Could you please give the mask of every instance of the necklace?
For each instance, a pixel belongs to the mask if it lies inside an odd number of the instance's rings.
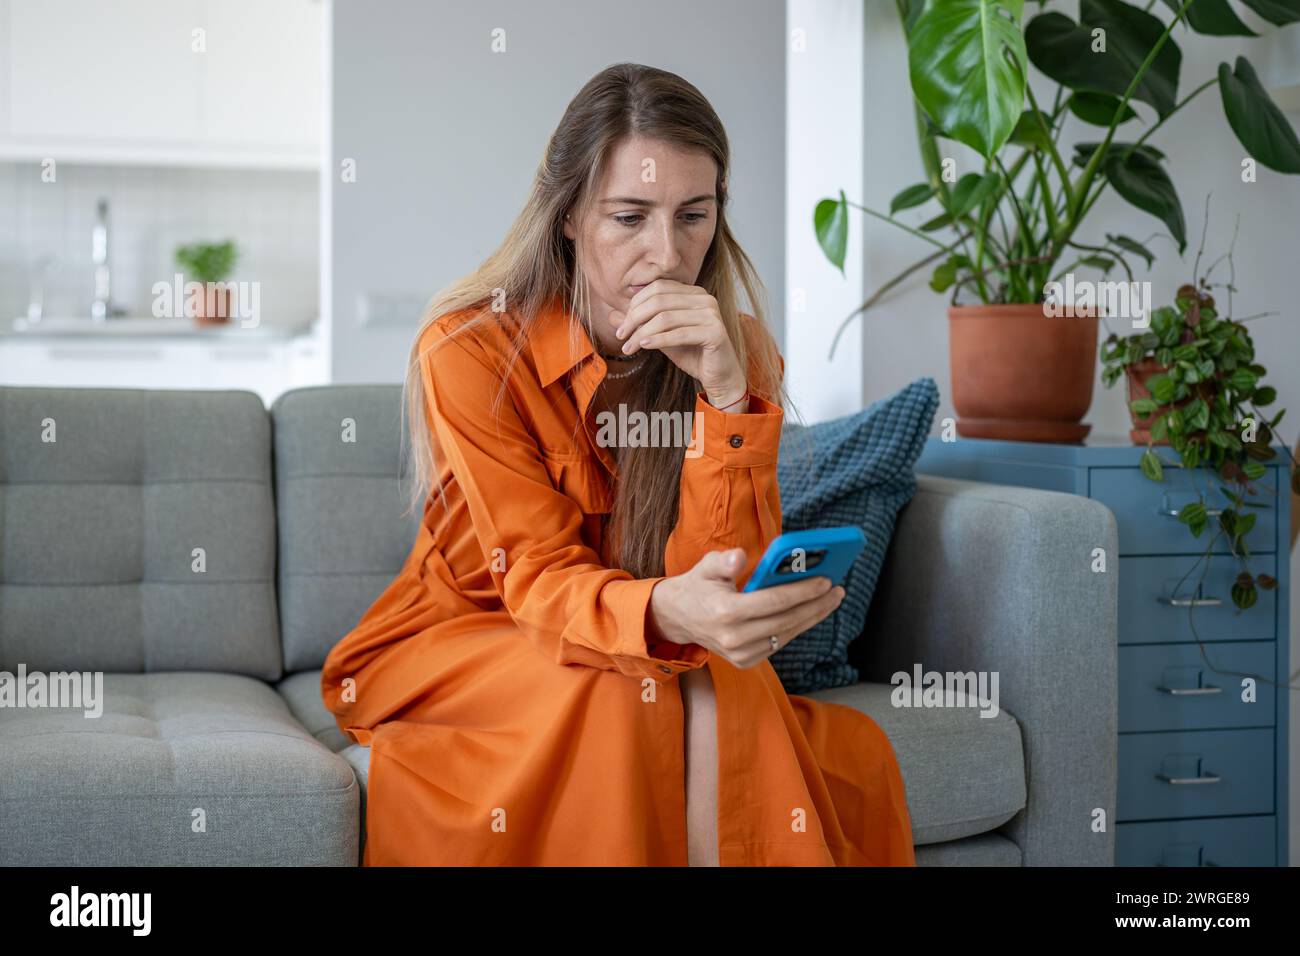
[[[644,358],[634,366],[622,372],[614,373],[607,371],[604,379],[613,379],[615,380],[625,378],[636,372],[644,362]]]

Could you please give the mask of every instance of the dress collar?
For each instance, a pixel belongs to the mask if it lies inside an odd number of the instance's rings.
[[[569,308],[561,292],[557,293],[540,308],[529,335],[528,343],[542,386],[547,387],[587,358],[595,354],[595,350],[583,324]]]

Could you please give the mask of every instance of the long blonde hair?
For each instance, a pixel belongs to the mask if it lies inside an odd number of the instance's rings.
[[[411,455],[411,509],[426,499],[434,483],[443,494],[441,475],[435,475],[432,442],[420,365],[420,342],[429,325],[448,313],[466,311],[467,319],[454,330],[458,335],[485,321],[498,323],[510,333],[514,345],[491,409],[497,415],[510,373],[528,338],[539,311],[558,294],[584,323],[593,343],[598,341],[591,324],[588,292],[573,244],[563,233],[563,220],[570,213],[581,243],[581,223],[591,209],[611,152],[626,137],[638,135],[709,153],[717,165],[717,226],[695,283],[715,297],[742,369],[757,363],[762,382],[750,381],[751,389],[787,410],[793,407],[782,380],[775,345],[766,324],[765,292],[752,263],[731,232],[725,216],[730,149],[723,125],[703,94],[677,74],[642,65],[621,62],[598,73],[572,98],[548,143],[526,202],[500,246],[471,273],[438,292],[430,301],[413,344],[404,389]],[[664,546],[678,519],[680,478],[685,448],[670,445],[613,448],[617,466],[608,530],[618,565],[638,578],[663,575]],[[673,364],[661,351],[649,349],[646,366],[626,398],[629,409],[692,413],[700,383]],[[736,285],[743,287],[752,313],[770,345],[756,354],[744,335]],[[505,314],[492,308],[505,300],[515,321],[502,321]]]

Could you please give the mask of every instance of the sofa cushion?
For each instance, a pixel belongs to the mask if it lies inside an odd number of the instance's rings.
[[[870,716],[886,734],[894,750],[904,782],[916,846],[941,843],[991,831],[1010,820],[1026,805],[1027,791],[1020,724],[1005,709],[983,718],[979,707],[962,705],[966,697],[959,691],[955,694],[956,707],[897,707],[891,701],[894,685],[864,682],[805,694],[810,699],[853,707]]]
[[[0,387],[0,669],[148,671],[207,670],[231,672],[272,680],[282,676],[274,575],[275,533],[268,415],[258,395],[247,391]]]
[[[74,709],[0,707],[0,865],[124,866],[151,865],[355,865],[358,858],[359,789],[352,768],[302,728],[282,699],[266,683],[237,675],[177,672],[170,674],[104,674],[102,712],[97,718]]]
[[[408,485],[400,481],[402,440],[401,385],[346,385],[302,388],[282,394],[271,407],[274,435],[279,550],[278,579],[285,671],[292,672],[321,667],[331,647],[355,627],[361,617],[400,570],[411,551],[423,514],[419,506],[406,513]]]
[[[275,688],[286,702],[295,718],[319,741],[335,753],[340,753],[353,742],[340,730],[337,719],[323,704],[321,688],[321,670],[300,671],[288,676],[276,684]]]
[[[861,683],[851,687],[828,689],[807,694],[810,699],[853,707],[872,717],[888,735],[903,776],[915,845],[935,844],[993,831],[1026,805],[1026,789],[1021,734],[1018,722],[1004,710],[990,718],[980,717],[978,709],[962,707],[915,709],[893,707],[890,701],[892,685]],[[310,729],[335,724],[333,715],[325,708],[319,694],[307,693],[312,684],[319,688],[320,670],[291,676],[276,688],[291,704],[294,714]],[[353,766],[364,795],[370,748],[353,743],[339,735],[342,745],[337,752]],[[1007,848],[993,843],[1004,862]],[[318,739],[329,740],[333,735],[317,732]]]
[[[860,675],[848,658],[849,645],[861,634],[899,510],[912,498],[916,488],[914,465],[921,452],[938,405],[938,389],[932,378],[921,378],[890,397],[873,403],[862,411],[808,427],[790,423],[783,429],[778,466],[783,532],[844,525],[858,525],[866,535],[866,546],[844,578],[845,596],[838,609],[777,651],[770,659],[788,694],[856,684]]]

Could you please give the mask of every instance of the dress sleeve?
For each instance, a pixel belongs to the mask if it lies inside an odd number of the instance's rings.
[[[651,590],[663,577],[637,579],[624,569],[607,567],[581,536],[583,516],[579,505],[552,485],[538,445],[507,393],[494,413],[494,397],[502,385],[486,350],[470,334],[449,335],[435,324],[424,338],[419,363],[434,437],[461,491],[490,569],[504,564],[504,571],[491,571],[505,607],[524,635],[547,657],[559,664],[576,664],[617,671],[633,677],[663,680],[677,672],[702,666],[709,652],[699,645],[675,645],[672,659],[657,658],[646,641],[653,637],[649,605]]]
[[[781,534],[782,520],[777,465],[784,411],[777,403],[779,384],[765,381],[754,356],[766,349],[776,361],[783,378],[784,362],[770,334],[752,316],[741,316],[751,354],[749,381],[751,395],[747,413],[732,414],[712,407],[702,393],[697,394],[695,413],[703,417],[702,453],[685,457],[681,474],[679,518],[665,551],[665,573],[671,576],[687,571],[709,551],[742,547],[746,553],[746,565],[737,575],[738,584],[745,582],[770,542]]]

